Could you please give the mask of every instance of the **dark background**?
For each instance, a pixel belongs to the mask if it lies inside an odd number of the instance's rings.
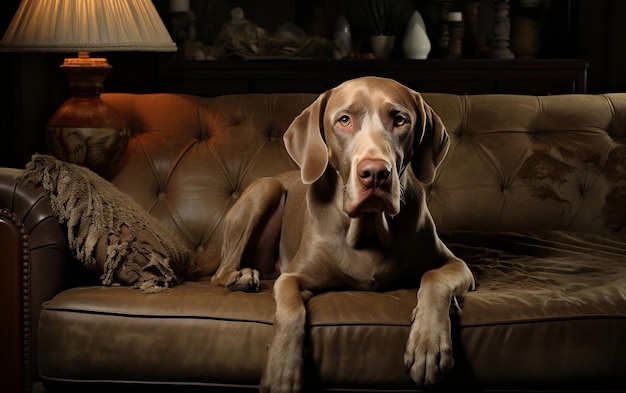
[[[626,2],[622,0],[551,0],[547,20],[543,27],[542,45],[539,58],[581,58],[587,60],[589,64],[587,91],[591,93],[626,92],[626,24],[623,19],[626,14]],[[73,57],[73,54],[0,53],[0,166],[23,167],[34,152],[45,152],[44,132],[47,121],[55,110],[68,98],[67,81],[59,67],[65,57]],[[193,8],[213,7],[220,10],[198,28],[199,36],[208,40],[213,36],[232,6],[238,5],[246,10],[246,16],[260,24],[272,28],[288,19],[307,29],[312,28],[311,15],[320,8],[331,14],[337,12],[337,4],[352,5],[354,1],[322,1],[289,0],[271,1],[247,0],[236,1],[190,0]],[[120,53],[92,54],[105,57],[114,68],[105,82],[105,90],[112,92],[151,93],[163,90],[159,86],[159,64],[171,61],[173,55],[153,53]],[[0,1],[0,35],[4,33],[19,4],[19,0]],[[434,0],[413,0],[426,19],[433,13]],[[167,23],[168,0],[156,0],[155,3]],[[490,7],[491,1],[482,0],[481,7]]]

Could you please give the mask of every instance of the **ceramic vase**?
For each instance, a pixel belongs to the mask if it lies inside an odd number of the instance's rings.
[[[339,16],[336,22],[335,27],[334,37],[335,45],[335,58],[339,59],[344,58],[349,56],[352,51],[352,40],[350,28],[348,21],[344,16]]]
[[[371,44],[372,50],[376,58],[383,60],[388,59],[392,52],[394,46],[395,40],[395,36],[385,35],[376,35],[371,37]]]
[[[403,50],[404,54],[407,59],[426,59],[431,49],[431,43],[426,32],[425,24],[421,15],[418,11],[414,11],[409,21],[403,42]]]

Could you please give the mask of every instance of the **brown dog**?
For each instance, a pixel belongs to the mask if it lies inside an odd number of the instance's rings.
[[[463,261],[454,256],[439,238],[426,204],[422,185],[432,182],[437,168],[447,152],[449,141],[444,125],[419,94],[392,80],[368,77],[348,81],[323,94],[296,118],[285,133],[284,140],[288,152],[302,170],[257,181],[249,186],[227,215],[221,265],[212,279],[213,283],[235,290],[257,291],[259,287],[259,271],[240,267],[241,260],[250,240],[262,238],[264,243],[278,241],[278,262],[281,272],[273,287],[276,309],[273,338],[261,384],[262,392],[296,392],[301,390],[306,312],[304,301],[315,293],[331,288],[348,288],[360,290],[383,290],[420,285],[404,359],[409,373],[418,386],[430,386],[453,364],[449,312],[452,297],[474,287],[473,275]]]

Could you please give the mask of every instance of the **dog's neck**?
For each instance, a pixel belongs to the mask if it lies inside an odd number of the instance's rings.
[[[386,214],[382,212],[380,213],[364,213],[357,217],[350,219],[346,239],[347,244],[356,249],[361,249],[375,247],[379,245],[387,247],[391,245],[392,237],[389,227]]]

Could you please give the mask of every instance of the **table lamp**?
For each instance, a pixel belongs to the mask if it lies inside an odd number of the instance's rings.
[[[105,58],[89,58],[89,52],[128,51],[176,51],[176,47],[162,21],[151,0],[23,0],[20,5],[0,44],[0,51],[23,52],[78,52],[78,57],[65,59],[61,67],[68,77],[71,96],[52,116],[47,125],[46,140],[50,154],[60,159],[87,167],[104,176],[108,174],[125,151],[129,137],[129,127],[118,113],[100,99],[104,80],[112,68]]]

